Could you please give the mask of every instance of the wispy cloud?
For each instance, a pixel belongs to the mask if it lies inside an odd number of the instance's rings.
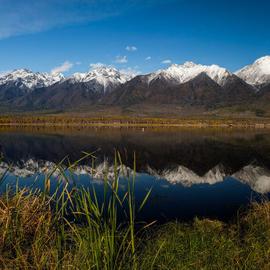
[[[145,58],[145,61],[149,61],[153,58],[150,56],[149,56]]]
[[[118,15],[136,6],[145,5],[143,0],[132,1],[134,0],[127,1],[125,0],[85,0],[48,0],[44,1],[30,0],[20,1],[22,0],[0,0],[0,39],[18,35],[26,34],[44,31],[52,28],[83,23],[100,20],[109,17]],[[153,2],[148,0],[147,2],[151,3]]]
[[[141,74],[141,72],[137,66],[133,67],[129,67],[124,69],[120,69],[120,72],[128,75],[131,77],[134,77],[140,74]]]
[[[68,61],[65,61],[65,62],[61,64],[62,65],[56,67],[51,70],[51,73],[57,74],[59,73],[63,73],[69,71],[74,65],[74,64]]]
[[[132,52],[137,51],[137,47],[135,46],[126,46],[126,50],[130,52]]]
[[[169,59],[166,59],[161,62],[163,64],[171,64],[173,62]]]
[[[116,56],[115,61],[115,63],[122,64],[124,64],[128,62],[128,60],[127,56]]]
[[[92,63],[89,65],[92,70],[103,67],[106,67],[107,65],[103,63],[99,62],[95,63]]]

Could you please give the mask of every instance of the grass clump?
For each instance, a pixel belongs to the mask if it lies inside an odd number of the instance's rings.
[[[32,267],[38,269],[44,269],[46,266],[48,261],[56,261],[56,251],[55,240],[57,236],[57,232],[53,225],[53,218],[49,203],[38,194],[27,194],[26,190],[21,190],[11,196],[8,193],[0,198],[0,229],[1,233],[0,238],[0,269],[26,269]]]
[[[201,219],[195,219],[192,224],[187,224],[176,222],[166,224],[158,228],[148,236],[146,243],[140,257],[141,269],[255,269],[270,269],[270,202],[265,202],[261,204],[253,203],[248,211],[242,214],[234,221],[227,224],[217,220]],[[149,260],[155,256],[155,261]],[[158,248],[158,256],[155,254]]]
[[[164,225],[151,235],[151,238],[147,241],[141,260],[142,258],[143,270],[148,268],[153,269],[233,269],[233,267],[237,268],[239,264],[237,260],[239,256],[239,249],[236,243],[233,232],[226,230],[225,225],[219,221],[212,221],[207,219],[203,220],[196,219],[193,224],[184,224],[176,222],[167,224]],[[153,251],[158,247],[160,247],[159,254],[156,258],[154,264],[148,262],[147,258],[151,258],[155,255]]]

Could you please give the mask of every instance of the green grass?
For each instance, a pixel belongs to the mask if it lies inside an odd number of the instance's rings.
[[[265,202],[261,204],[253,203],[248,211],[240,214],[236,220],[226,223],[217,220],[197,219],[190,223],[173,222],[162,225],[152,225],[137,226],[136,213],[141,210],[147,201],[150,191],[146,194],[139,207],[135,208],[135,196],[134,192],[135,174],[129,178],[127,192],[120,197],[117,169],[122,160],[116,152],[115,161],[115,176],[113,180],[104,179],[103,200],[98,200],[95,189],[71,188],[65,183],[51,195],[51,174],[47,175],[44,184],[44,190],[22,189],[7,190],[0,198],[0,269],[143,269],[270,269],[270,202]],[[55,169],[61,172],[63,180],[69,176],[59,163]],[[72,172],[77,163],[69,164],[68,170]],[[119,214],[125,217],[123,221],[119,223]],[[136,164],[134,160],[134,171],[136,171]]]
[[[140,257],[142,266],[141,269],[249,269],[270,269],[270,203],[266,202],[261,204],[253,203],[251,207],[246,213],[239,216],[237,220],[228,224],[222,223],[221,221],[205,219],[195,219],[192,224],[186,224],[175,222],[163,225],[151,234],[148,237]],[[151,260],[154,256],[156,261]],[[158,256],[155,254],[158,249]]]

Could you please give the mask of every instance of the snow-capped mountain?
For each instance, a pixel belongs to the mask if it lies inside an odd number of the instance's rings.
[[[62,74],[53,74],[36,72],[36,73],[31,71],[27,69],[18,69],[8,73],[6,73],[1,76],[0,77],[0,86],[3,85],[12,85],[17,87],[21,89],[27,89],[32,90],[38,88],[47,87],[56,83],[60,81],[64,78]]]
[[[97,65],[87,73],[75,73],[65,79],[61,74],[37,73],[24,69],[16,70],[12,72],[0,75],[0,103],[10,110],[14,108],[21,110],[45,110],[50,109],[63,110],[77,108],[94,109],[95,105],[102,106],[130,106],[138,104],[156,106],[163,104],[172,105],[177,105],[186,108],[190,106],[208,110],[224,106],[258,104],[268,96],[270,92],[270,55],[257,60],[254,64],[244,68],[234,74],[224,68],[217,65],[204,65],[187,62],[183,64],[174,64],[167,68],[149,74],[136,76],[136,74],[120,71],[111,66]]]
[[[249,84],[256,86],[259,86],[264,85],[270,83],[270,56],[266,56],[256,60],[253,64],[247,66],[241,69],[235,73],[236,75],[245,81]]]
[[[70,109],[83,107],[88,108],[97,104],[101,103],[105,95],[112,92],[121,85],[122,85],[133,76],[122,72],[112,67],[100,66],[91,70],[87,73],[76,73],[56,84],[54,84],[39,91],[33,91],[29,93],[21,95],[14,103],[18,106],[23,107],[39,109],[63,109],[68,108]],[[1,100],[1,90],[0,92],[0,102]]]
[[[105,97],[105,104],[115,104],[123,106],[141,103],[158,105],[163,104],[176,104],[185,107],[191,106],[196,107],[201,107],[214,108],[217,104],[218,106],[230,104],[230,106],[236,104],[243,103],[250,100],[255,93],[255,89],[251,86],[247,84],[241,79],[224,68],[214,65],[208,66],[187,62],[182,65],[172,65],[166,69],[162,70],[146,75],[138,76],[124,84],[121,88],[113,92],[112,95]]]
[[[206,73],[209,77],[217,83],[222,86],[225,84],[227,79],[232,75],[229,71],[224,68],[220,67],[216,65],[206,66],[207,65],[196,64],[192,62],[186,62],[182,65],[173,64],[168,68],[164,70],[160,70],[154,73],[150,74],[149,75],[149,83],[154,80],[158,78],[163,78],[169,81],[171,81],[180,84],[187,82],[193,79],[197,76],[202,73]]]
[[[134,77],[135,75],[124,73],[112,67],[105,66],[101,66],[94,69],[93,69],[86,73],[75,73],[70,77],[66,79],[69,82],[73,84],[78,83],[85,83],[89,85],[93,91],[98,92],[102,91],[103,93],[109,92],[116,87],[122,84],[123,84]]]

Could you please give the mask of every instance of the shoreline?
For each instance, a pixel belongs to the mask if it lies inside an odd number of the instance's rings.
[[[101,128],[105,127],[110,128],[197,128],[201,129],[208,128],[232,128],[255,129],[270,129],[270,122],[263,123],[259,123],[255,122],[254,123],[246,122],[221,122],[217,123],[205,122],[192,123],[188,122],[174,123],[146,123],[142,122],[140,123],[117,123],[113,122],[107,123],[102,122],[86,123],[58,123],[60,122],[52,123],[49,122],[45,123],[23,123],[13,122],[11,123],[0,123],[0,128],[15,128],[13,127],[20,128],[31,127],[36,128],[34,127],[41,128]]]
[[[97,117],[66,115],[42,115],[32,116],[20,115],[16,116],[12,115],[8,116],[0,116],[0,127],[53,127],[58,128],[69,127],[73,128],[102,127],[123,128],[121,127],[149,128],[157,127],[162,128],[171,128],[169,127],[178,128],[245,128],[266,129],[270,128],[270,118],[250,118],[252,119],[244,118],[200,118],[196,117],[184,118],[180,118],[136,117],[109,116],[107,117]]]

